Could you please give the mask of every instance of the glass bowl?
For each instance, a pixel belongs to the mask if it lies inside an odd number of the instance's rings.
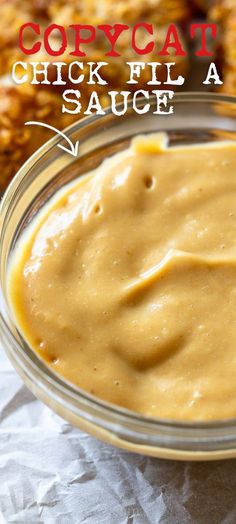
[[[174,100],[169,103],[174,106],[174,114],[161,116],[150,114],[137,116],[130,105],[126,116],[116,117],[108,109],[105,116],[93,116],[79,121],[66,130],[67,135],[73,142],[80,140],[79,155],[76,159],[56,146],[64,140],[57,136],[40,148],[26,163],[17,174],[2,198],[0,210],[0,332],[4,347],[13,365],[31,391],[52,409],[72,424],[109,443],[127,450],[157,457],[188,460],[204,460],[236,457],[236,419],[211,423],[189,423],[166,420],[152,419],[105,402],[68,383],[46,366],[27,344],[18,331],[8,299],[6,282],[9,263],[15,245],[32,219],[57,190],[75,178],[84,174],[101,163],[103,159],[127,147],[134,135],[159,131],[166,131],[171,145],[216,141],[224,139],[236,139],[236,98],[212,94],[192,93],[176,94]],[[151,109],[155,110],[156,101],[152,100]],[[141,108],[143,101],[139,101]]]

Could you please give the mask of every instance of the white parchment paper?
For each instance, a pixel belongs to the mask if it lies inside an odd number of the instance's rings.
[[[72,427],[53,413],[33,396],[24,385],[8,361],[1,347],[0,350],[0,524],[10,523],[25,524],[145,524],[153,523],[172,524],[236,524],[236,460],[212,463],[182,463],[154,459],[127,453],[102,443]]]

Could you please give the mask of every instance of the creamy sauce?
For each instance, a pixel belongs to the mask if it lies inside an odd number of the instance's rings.
[[[165,146],[165,136],[157,136],[135,138],[130,148],[106,161],[96,171],[63,190],[32,225],[25,238],[21,240],[14,256],[9,274],[9,292],[16,319],[23,335],[40,357],[61,376],[98,397],[144,414],[157,417],[185,420],[214,420],[236,416],[236,151],[236,145],[224,142],[214,145],[173,148]]]

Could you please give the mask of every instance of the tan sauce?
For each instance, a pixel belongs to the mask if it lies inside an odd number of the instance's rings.
[[[9,274],[9,293],[18,324],[25,338],[41,358],[61,376],[102,399],[151,416],[187,420],[223,419],[236,416],[236,167],[236,145],[224,142],[215,145],[175,148],[164,147],[163,136],[138,137],[128,150],[104,162],[96,171],[60,193],[31,227],[25,239],[21,241],[14,256]]]

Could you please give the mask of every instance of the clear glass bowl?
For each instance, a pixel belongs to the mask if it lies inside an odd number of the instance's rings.
[[[60,137],[56,137],[39,149],[20,170],[3,196],[0,211],[0,330],[4,346],[14,366],[32,392],[61,416],[82,429],[105,441],[125,449],[157,457],[195,460],[216,459],[236,457],[236,419],[211,423],[181,423],[174,421],[148,418],[102,401],[70,384],[50,370],[30,348],[17,330],[7,295],[6,280],[10,257],[16,243],[31,220],[54,193],[74,178],[82,175],[101,163],[103,159],[127,147],[132,137],[137,134],[161,131],[167,131],[171,145],[203,142],[218,141],[222,139],[236,139],[236,99],[219,95],[195,93],[175,94],[173,115],[158,116],[151,114],[139,116],[134,113],[131,107],[126,115],[121,118],[113,116],[108,109],[105,116],[99,117],[95,116],[80,121],[66,130],[72,141],[80,140],[79,158],[75,158],[63,152],[57,145],[63,141]],[[155,99],[150,106],[155,110]]]

